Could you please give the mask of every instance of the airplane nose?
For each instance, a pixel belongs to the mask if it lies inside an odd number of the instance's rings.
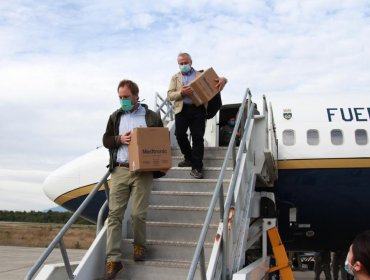
[[[62,195],[76,188],[80,185],[80,161],[81,160],[77,159],[62,166],[56,170],[51,173],[45,180],[43,184],[43,190],[47,197],[51,200],[55,202],[56,199]]]
[[[78,158],[62,166],[50,174],[45,180],[43,186],[43,190],[48,198],[60,205],[62,201],[66,202],[72,199],[76,198],[77,193],[73,192],[80,188],[88,186],[92,188],[105,174],[107,171],[107,164],[109,161],[109,153],[105,148],[101,147]],[[63,195],[63,199],[59,199],[62,197]]]

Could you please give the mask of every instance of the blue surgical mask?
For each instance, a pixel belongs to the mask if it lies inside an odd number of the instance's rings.
[[[132,110],[134,106],[131,102],[131,98],[123,98],[121,99],[120,100],[121,108],[125,111],[130,111]]]
[[[229,120],[228,123],[230,126],[234,127],[235,125],[235,120]]]
[[[183,65],[179,65],[180,71],[183,73],[187,73],[191,70],[191,66],[189,64],[185,64]]]
[[[347,273],[353,276],[354,276],[354,273],[352,267],[353,267],[347,260],[347,258],[345,261],[344,268]]]

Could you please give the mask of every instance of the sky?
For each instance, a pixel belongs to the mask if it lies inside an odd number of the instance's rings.
[[[214,68],[219,75],[227,77],[229,81],[222,94],[224,104],[240,102],[247,87],[251,89],[253,98],[258,99],[264,94],[274,98],[300,98],[327,95],[369,94],[370,84],[370,3],[366,0],[347,0],[341,1],[319,0],[265,0],[205,0],[112,1],[89,0],[59,1],[14,0],[0,2],[0,210],[37,211],[57,206],[42,193],[42,184],[48,174],[60,166],[102,145],[101,140],[110,113],[119,107],[116,88],[121,79],[131,79],[138,83],[140,90],[140,98],[153,110],[155,91],[165,97],[171,76],[178,71],[176,59],[179,52],[189,52],[192,56],[194,69]]]

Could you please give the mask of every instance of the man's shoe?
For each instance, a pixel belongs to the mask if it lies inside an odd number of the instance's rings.
[[[203,177],[203,175],[201,171],[197,169],[192,169],[192,172],[191,170],[190,175],[194,177],[196,179],[202,179]]]
[[[191,161],[186,159],[178,163],[178,167],[191,167]]]
[[[115,278],[117,274],[123,267],[121,263],[122,262],[118,262],[108,261],[106,265],[106,271],[105,275],[104,280],[108,280],[113,279]]]
[[[145,261],[145,248],[144,248],[140,246],[134,245],[134,261]]]

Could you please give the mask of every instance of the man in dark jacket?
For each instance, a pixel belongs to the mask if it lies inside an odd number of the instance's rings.
[[[109,198],[109,210],[107,226],[107,246],[106,251],[107,259],[105,279],[114,279],[116,275],[122,268],[121,260],[122,256],[120,247],[122,235],[122,221],[130,196],[132,197],[132,205],[131,216],[133,224],[134,246],[134,261],[145,261],[146,227],[146,215],[149,203],[149,199],[153,177],[153,172],[130,172],[128,160],[128,145],[131,140],[131,131],[137,127],[162,127],[163,123],[159,115],[152,111],[145,105],[138,102],[139,96],[139,89],[136,83],[129,80],[122,80],[118,86],[118,96],[120,100],[121,108],[117,110],[110,115],[105,133],[103,137],[103,145],[109,149],[110,159],[111,180]]]

